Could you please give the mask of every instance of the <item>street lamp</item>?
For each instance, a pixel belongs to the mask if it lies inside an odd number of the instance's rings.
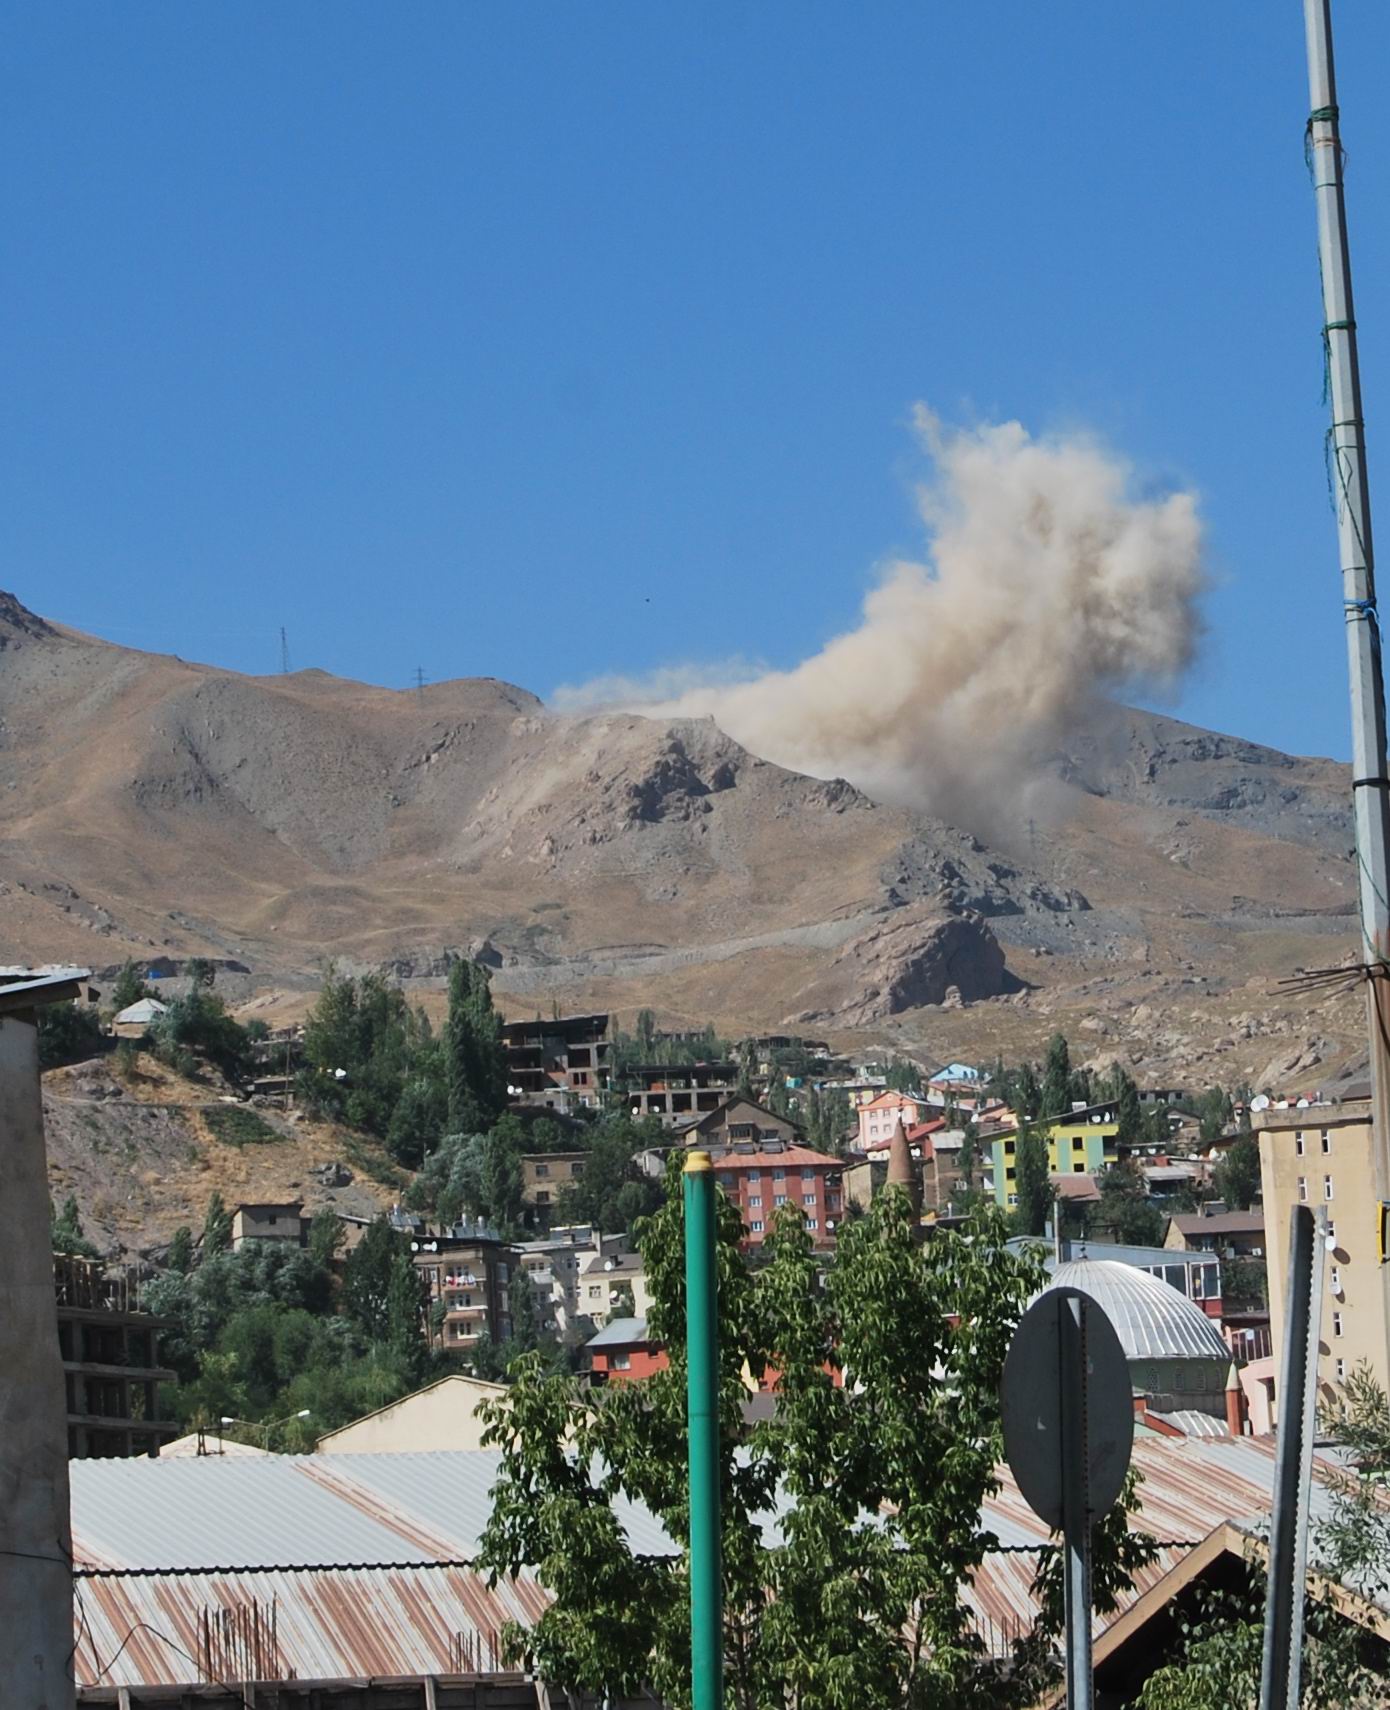
[[[296,1419],[310,1418],[311,1410],[306,1408],[279,1418],[268,1421],[250,1421],[231,1416],[221,1416],[220,1423],[223,1428],[239,1424],[263,1432],[262,1447],[268,1451],[270,1431],[275,1427]]]

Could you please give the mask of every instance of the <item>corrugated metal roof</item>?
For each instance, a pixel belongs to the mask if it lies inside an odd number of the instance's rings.
[[[468,1560],[474,1556],[491,1507],[490,1492],[501,1460],[498,1450],[403,1454],[78,1460],[70,1464],[74,1553],[80,1565],[163,1570],[204,1570],[275,1566],[320,1566]],[[670,1548],[664,1532],[646,1508],[619,1500],[616,1511],[635,1552],[656,1554]]]
[[[1083,1290],[1100,1305],[1111,1322],[1128,1359],[1197,1358],[1230,1361],[1231,1352],[1210,1318],[1176,1289],[1143,1270],[1111,1260],[1082,1257],[1057,1265],[1047,1287],[1073,1287]],[[1189,1255],[1174,1256],[1174,1264],[1188,1262]]]
[[[612,1319],[584,1344],[588,1348],[639,1343],[647,1340],[646,1319],[638,1317],[622,1317]]]

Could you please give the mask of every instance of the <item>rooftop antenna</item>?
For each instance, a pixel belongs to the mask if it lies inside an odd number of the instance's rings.
[[[1337,525],[1350,676],[1353,765],[1352,787],[1372,1079],[1372,1149],[1374,1194],[1379,1202],[1390,1200],[1390,931],[1390,780],[1387,776],[1385,703],[1355,318],[1351,281],[1331,25],[1331,0],[1304,0],[1311,111],[1305,128],[1305,153],[1316,198],[1323,299],[1326,394],[1332,410],[1325,448]],[[1390,1266],[1381,1266],[1382,1320],[1390,1343]]]
[[[279,632],[280,640],[280,650],[281,674],[290,674],[290,664],[286,630],[282,625]]]

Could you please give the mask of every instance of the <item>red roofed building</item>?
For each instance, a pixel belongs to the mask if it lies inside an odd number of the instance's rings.
[[[862,1151],[885,1149],[899,1120],[908,1128],[934,1117],[936,1113],[925,1098],[893,1090],[886,1090],[856,1111],[859,1127],[857,1147]]]
[[[771,1231],[776,1213],[785,1203],[798,1206],[816,1245],[831,1245],[843,1211],[842,1165],[840,1159],[797,1145],[726,1152],[714,1157],[715,1176],[723,1192],[739,1208],[745,1227],[744,1250],[757,1248]]]

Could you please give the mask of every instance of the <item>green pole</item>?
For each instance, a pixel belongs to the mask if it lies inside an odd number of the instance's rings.
[[[719,1376],[715,1254],[715,1182],[709,1153],[693,1150],[686,1159],[683,1178],[686,1259],[692,1710],[722,1710],[722,1604],[720,1527]]]

